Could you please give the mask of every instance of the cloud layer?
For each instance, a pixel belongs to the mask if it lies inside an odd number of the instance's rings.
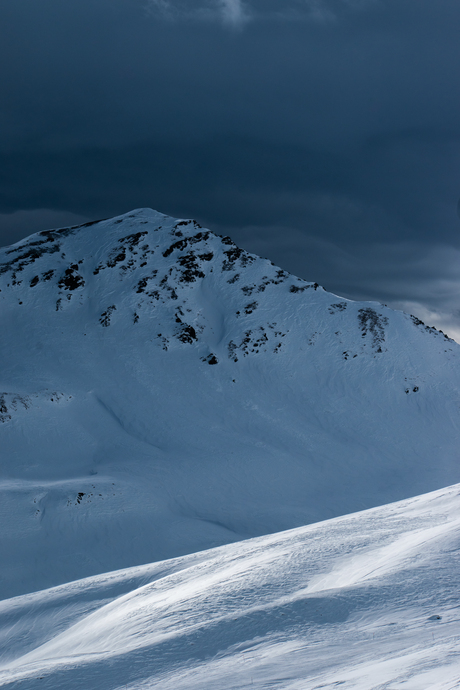
[[[460,93],[458,84],[460,6],[456,0],[328,0],[323,2],[298,0],[158,0],[145,5],[145,0],[43,0],[4,0],[0,9],[0,61],[9,67],[0,75],[0,242],[5,243],[21,235],[18,223],[13,232],[11,218],[24,219],[23,234],[31,233],[33,217],[41,224],[45,208],[53,213],[53,225],[72,214],[86,218],[104,217],[146,205],[174,215],[192,216],[214,229],[231,233],[241,244],[263,250],[274,261],[333,290],[352,296],[415,304],[460,324],[455,305],[458,281],[451,259],[460,248],[460,222],[456,211],[460,195]],[[419,250],[427,258],[418,262]]]
[[[161,17],[170,20],[187,20],[209,21],[216,20],[232,26],[241,26],[250,21],[314,21],[325,22],[338,20],[344,13],[350,12],[363,11],[376,4],[376,0],[198,0],[192,3],[185,0],[149,0],[149,10]]]
[[[193,3],[176,0],[149,0],[148,10],[160,17],[169,20],[185,20],[212,21],[217,20],[222,22],[231,26],[240,26],[249,19],[245,6],[241,0],[211,0]]]

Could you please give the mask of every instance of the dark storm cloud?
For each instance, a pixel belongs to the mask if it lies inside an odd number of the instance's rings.
[[[6,245],[12,244],[29,235],[46,229],[76,225],[80,225],[88,221],[88,217],[82,216],[72,213],[47,209],[35,209],[30,211],[22,210],[7,214],[0,214],[0,226],[4,243]]]
[[[58,0],[4,0],[0,12],[1,91],[0,118],[0,215],[27,210],[29,219],[53,211],[57,226],[70,212],[80,217],[104,217],[142,206],[153,206],[166,213],[192,217],[256,250],[308,279],[317,280],[332,290],[354,296],[417,304],[433,313],[454,314],[454,301],[435,285],[447,271],[449,287],[459,286],[460,276],[450,259],[459,244],[460,225],[456,210],[460,192],[460,92],[458,88],[460,4],[455,0],[327,0],[205,0],[189,1],[83,0],[63,3]],[[12,216],[0,216],[0,231]],[[11,241],[11,222],[2,242]],[[419,251],[428,259],[418,262]]]

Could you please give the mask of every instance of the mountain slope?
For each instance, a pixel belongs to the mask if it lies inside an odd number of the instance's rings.
[[[460,485],[416,498],[274,535],[267,536],[168,561],[99,576],[0,603],[0,687],[54,690],[86,689],[173,690],[201,690],[253,688],[295,690],[344,687],[356,690],[395,688],[451,690],[459,687],[458,637],[460,632],[458,607],[459,565]]]
[[[0,576],[0,594],[6,597],[114,569],[167,558],[340,515],[417,494],[460,481],[458,457],[460,388],[459,345],[414,318],[376,303],[359,303],[341,299],[237,248],[228,238],[220,238],[191,221],[176,220],[145,208],[107,221],[40,233],[0,252],[1,377],[0,384],[1,483],[0,510],[3,525],[0,543],[5,565]]]

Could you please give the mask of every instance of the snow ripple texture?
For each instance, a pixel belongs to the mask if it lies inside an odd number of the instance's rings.
[[[252,689],[314,690],[340,688],[359,690],[408,689],[413,690],[452,690],[459,687],[460,667],[458,648],[460,625],[458,597],[459,569],[460,484],[421,497],[273,535],[258,538],[159,563],[115,572],[0,602],[0,688],[67,690],[95,688],[102,690],[179,690]]]

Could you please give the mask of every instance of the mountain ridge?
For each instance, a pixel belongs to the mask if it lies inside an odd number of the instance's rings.
[[[376,303],[345,300],[298,278],[188,220],[172,218],[145,208],[115,218],[38,234],[0,251],[0,313],[4,336],[0,344],[0,433],[2,437],[2,519],[18,527],[0,537],[8,565],[0,577],[0,591],[4,597],[106,571],[170,557],[320,520],[415,495],[460,481],[458,458],[460,396],[459,345],[414,318]]]

